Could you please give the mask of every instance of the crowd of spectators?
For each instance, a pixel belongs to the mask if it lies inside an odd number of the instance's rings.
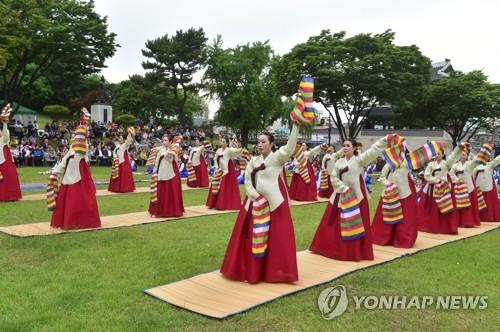
[[[53,166],[64,156],[70,147],[71,134],[77,123],[72,121],[62,121],[54,120],[48,123],[41,129],[36,120],[23,125],[19,120],[12,120],[8,125],[11,136],[11,150],[16,166]],[[153,123],[144,124],[139,120],[135,125],[136,131],[135,142],[130,151],[131,157],[140,165],[144,165],[147,159],[150,148],[155,144],[160,144],[163,135],[182,135],[186,143],[198,138],[202,141],[206,138],[204,132],[199,129],[191,130],[178,127],[168,129]],[[110,166],[112,162],[112,154],[119,135],[126,133],[126,128],[115,123],[107,124],[92,122],[89,127],[89,156],[91,164],[95,165]]]

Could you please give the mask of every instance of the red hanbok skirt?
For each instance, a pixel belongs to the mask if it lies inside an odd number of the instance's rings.
[[[480,217],[482,221],[486,221],[499,222],[500,220],[500,201],[497,195],[496,189],[494,184],[492,191],[482,192],[487,206],[487,208],[480,213]]]
[[[99,215],[98,207],[95,194],[95,188],[89,167],[85,160],[80,160],[79,169],[81,177],[80,181],[74,184],[68,185],[61,185],[59,191],[56,202],[57,206],[52,215],[51,222],[51,226],[64,229],[74,229],[97,228],[101,227],[101,221]]]
[[[347,261],[374,260],[372,241],[372,237],[370,227],[370,220],[368,199],[364,182],[362,176],[360,176],[361,188],[364,198],[359,205],[365,233],[363,237],[351,240],[342,240],[341,236],[340,219],[340,209],[338,206],[339,195],[337,195],[333,205],[329,202],[310,246],[309,250],[317,254],[337,260]]]
[[[239,210],[241,206],[241,198],[238,184],[237,173],[234,167],[232,160],[229,160],[228,165],[228,173],[222,177],[219,188],[219,191],[217,195],[211,194],[211,185],[209,190],[207,199],[206,204],[210,209],[214,208],[220,210]]]
[[[317,193],[316,178],[312,167],[309,161],[307,161],[307,166],[310,179],[310,183],[306,184],[302,178],[299,173],[294,172],[292,178],[289,190],[290,199],[301,201],[317,201]]]
[[[172,165],[175,175],[172,179],[158,181],[157,188],[157,202],[154,204],[150,203],[148,211],[152,215],[156,217],[174,217],[183,216],[184,211],[181,182],[177,163],[173,162]]]
[[[328,177],[328,187],[325,189],[319,189],[318,194],[319,197],[324,198],[330,198],[330,197],[333,193],[334,192],[330,177]]]
[[[12,160],[12,156],[9,147],[5,145],[3,148],[3,153],[5,158],[5,162],[0,165],[0,171],[3,177],[3,180],[0,180],[0,201],[15,201],[20,200],[22,196],[20,186],[19,179],[16,167]]]
[[[458,223],[459,227],[464,227],[468,228],[477,226],[481,226],[480,225],[481,220],[478,207],[477,192],[476,188],[474,188],[473,192],[469,193],[469,199],[471,203],[471,206],[461,209],[457,209],[456,214],[457,212]]]
[[[417,214],[418,212],[416,198],[416,194],[412,193],[411,195],[401,200],[404,219],[401,223],[393,225],[385,224],[383,220],[382,207],[382,197],[380,200],[371,226],[373,241],[374,244],[385,246],[390,245],[400,248],[412,248],[418,236],[417,225]]]
[[[196,166],[194,166],[195,176],[196,174],[196,180],[194,181],[187,181],[187,185],[190,187],[196,188],[201,187],[207,187],[209,186],[209,182],[207,166],[205,160],[203,156],[200,156],[200,165]]]
[[[280,206],[271,212],[271,220],[269,232],[268,245],[265,257],[259,258],[255,258],[252,254],[252,232],[251,211],[245,210],[246,198],[242,205],[233,230],[220,271],[227,278],[240,281],[247,281],[250,283],[257,283],[262,281],[269,282],[286,282],[291,283],[298,280],[298,273],[296,257],[296,250],[293,224],[292,220],[285,186],[281,178],[279,180],[279,188],[281,193],[285,199]]]
[[[287,171],[284,166],[283,168],[282,175],[282,179],[285,186],[287,190],[288,193],[289,189],[289,188],[287,176]]]
[[[135,186],[131,166],[128,154],[128,152],[124,152],[124,162],[119,165],[119,177],[115,179],[110,178],[110,182],[108,187],[108,191],[119,193],[123,193],[132,192],[136,190]]]
[[[433,196],[432,198],[432,190],[429,190],[428,193],[421,192],[421,198],[418,205],[418,230],[423,232],[439,234],[458,234],[458,217],[456,209],[445,215],[440,212]],[[455,207],[456,203],[454,195],[452,190],[453,207]]]

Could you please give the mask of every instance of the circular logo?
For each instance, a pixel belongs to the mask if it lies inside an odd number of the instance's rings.
[[[324,289],[320,294],[318,298],[318,306],[323,318],[327,320],[330,320],[343,314],[347,308],[348,304],[347,292],[345,287],[341,285],[337,286]]]

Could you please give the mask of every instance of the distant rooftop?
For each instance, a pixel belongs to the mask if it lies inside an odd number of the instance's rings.
[[[444,61],[432,63],[431,79],[432,81],[444,78],[449,77],[449,73],[453,71],[454,70],[452,66],[451,61],[450,59],[445,59]]]

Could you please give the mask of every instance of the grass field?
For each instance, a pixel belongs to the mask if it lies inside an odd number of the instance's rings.
[[[453,330],[494,331],[500,326],[500,291],[499,284],[500,262],[500,230],[453,243],[343,277],[334,282],[283,298],[223,321],[211,319],[179,309],[144,295],[141,290],[217,269],[220,265],[236,214],[219,215],[103,231],[21,239],[0,234],[0,331],[128,331],[161,330],[280,331],[373,330],[396,331],[404,330],[435,331]],[[455,310],[354,310],[352,304],[345,314],[331,321],[323,320],[316,303],[319,294],[327,285],[345,285],[350,295],[489,295],[488,309],[475,311]],[[0,226],[50,220],[43,200],[0,204]],[[325,207],[324,202],[313,205],[292,208],[298,250],[307,249]],[[107,215],[146,210],[148,194],[128,194],[128,195],[98,198],[101,215]],[[200,205],[205,202],[207,190],[184,192],[184,205]],[[370,205],[373,213],[380,189],[377,184]],[[37,171],[25,167],[23,175]],[[31,173],[31,179],[38,184],[38,176]],[[92,169],[95,176],[101,171]]]

